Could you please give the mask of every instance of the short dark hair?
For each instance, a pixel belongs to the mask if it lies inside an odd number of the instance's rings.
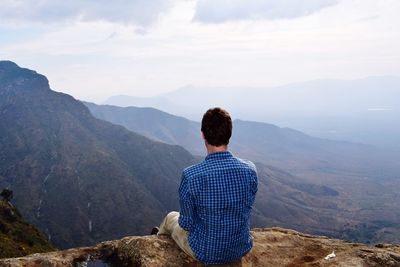
[[[232,134],[232,120],[228,112],[222,108],[217,107],[211,108],[204,114],[202,119],[201,130],[207,143],[214,146],[220,146],[229,144],[229,140]]]

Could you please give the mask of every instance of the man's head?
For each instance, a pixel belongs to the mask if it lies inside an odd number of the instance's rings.
[[[232,134],[232,121],[230,116],[228,112],[220,108],[216,107],[217,108],[212,108],[207,111],[203,116],[201,130],[206,141],[210,145],[218,147],[226,145],[225,146],[229,144],[229,140]]]

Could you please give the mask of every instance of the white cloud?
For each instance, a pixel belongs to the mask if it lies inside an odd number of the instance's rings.
[[[382,111],[391,111],[394,109],[392,108],[384,108],[378,107],[380,108],[369,108],[366,110],[371,111],[379,111],[377,112]]]
[[[202,86],[271,86],[307,80],[328,78],[351,79],[383,75],[400,75],[400,32],[396,26],[399,22],[400,0],[377,1],[373,0],[347,0],[309,16],[305,16],[295,19],[279,19],[273,20],[261,19],[236,21],[232,23],[192,23],[198,2],[183,0],[171,0],[172,6],[149,27],[132,23],[111,23],[109,17],[98,20],[78,17],[61,17],[62,23],[31,23],[32,19],[19,27],[8,24],[1,25],[4,4],[8,0],[0,0],[0,58],[12,60],[22,66],[33,69],[48,76],[53,89],[65,92],[82,99],[101,102],[111,95],[120,94],[144,96],[157,94],[175,89],[187,84]],[[82,0],[82,2],[91,2],[96,0]],[[49,0],[42,0],[37,3],[44,3]],[[73,23],[64,23],[73,19]]]
[[[194,20],[207,23],[219,23],[227,21],[255,19],[279,19],[286,18],[288,19],[305,16],[318,11],[323,8],[337,4],[339,0],[259,0],[198,0]]]
[[[64,1],[54,0],[2,0],[0,10],[0,21],[5,22],[12,22],[16,23],[27,22],[40,22],[44,23],[81,20],[79,21],[104,21],[128,24],[135,24],[143,26],[149,25],[156,20],[161,13],[166,11],[172,4],[172,0],[116,0],[112,1],[102,0],[91,1],[73,0]]]

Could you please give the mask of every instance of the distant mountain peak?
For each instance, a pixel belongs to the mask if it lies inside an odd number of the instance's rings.
[[[0,83],[1,85],[0,90],[0,94],[7,92],[23,90],[25,91],[38,90],[50,90],[48,81],[46,77],[32,70],[20,67],[15,63],[11,61],[5,60],[0,62]]]
[[[19,68],[19,66],[15,63],[11,61],[7,60],[0,60],[0,70],[2,70],[4,68]]]

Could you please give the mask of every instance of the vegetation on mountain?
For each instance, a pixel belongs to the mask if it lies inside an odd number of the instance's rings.
[[[35,227],[24,220],[19,212],[12,204],[5,200],[0,200],[0,258],[18,257],[34,253],[45,252],[56,250],[55,246]]]
[[[13,199],[13,192],[12,190],[4,189],[3,190],[0,194],[0,195],[3,199],[5,201],[9,201],[7,202],[11,201],[12,197]]]

